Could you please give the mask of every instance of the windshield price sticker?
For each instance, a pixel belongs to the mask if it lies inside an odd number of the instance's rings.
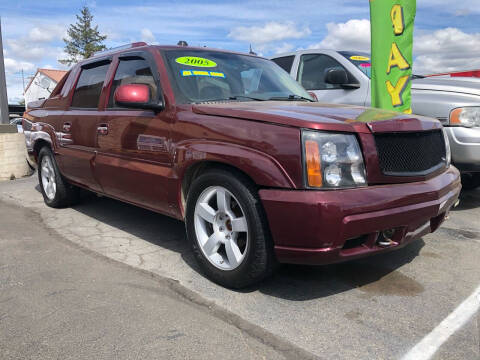
[[[190,70],[181,70],[181,74],[183,77],[190,76],[205,76],[221,78],[225,78],[225,74],[221,72],[208,71]]]
[[[180,57],[175,59],[176,62],[180,64],[185,65],[196,67],[205,67],[210,68],[218,66],[216,65],[218,64],[213,61],[205,58],[189,56],[183,56],[185,57]]]
[[[351,60],[360,61],[369,61],[370,59],[369,57],[363,56],[351,56],[350,58]]]

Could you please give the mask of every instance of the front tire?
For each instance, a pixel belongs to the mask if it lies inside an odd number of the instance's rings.
[[[218,169],[206,172],[196,179],[191,186],[187,200],[186,223],[187,235],[195,256],[201,268],[208,278],[223,286],[231,288],[241,288],[257,283],[272,273],[276,263],[273,252],[273,247],[264,212],[253,185],[244,175]]]
[[[39,151],[38,162],[38,173],[40,188],[46,205],[55,208],[61,208],[71,206],[78,202],[79,196],[79,188],[72,185],[67,182],[60,173],[59,169],[55,160],[53,153],[50,148],[45,146]]]

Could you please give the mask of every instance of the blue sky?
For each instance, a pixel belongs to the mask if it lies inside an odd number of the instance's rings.
[[[51,1],[22,1],[0,0],[0,11],[6,62],[8,93],[11,102],[16,102],[22,95],[21,68],[28,75],[32,75],[38,67],[63,68],[56,60],[65,56],[61,53],[64,45],[62,39],[69,24],[75,21],[75,15],[84,4],[90,7],[100,31],[108,36],[106,46],[111,47],[134,41],[145,40],[151,43],[174,44],[179,40],[186,40],[189,44],[243,51],[247,51],[250,43],[255,51],[267,56],[280,52],[312,47],[327,47],[348,50],[369,50],[369,5],[367,0],[279,1],[268,0],[262,1],[123,1]],[[418,0],[415,28],[415,59],[414,70],[421,73],[480,67],[480,31],[478,23],[480,12],[477,0],[468,0],[456,2],[449,0]]]

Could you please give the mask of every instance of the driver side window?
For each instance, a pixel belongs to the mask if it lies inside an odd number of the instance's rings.
[[[323,54],[306,54],[301,56],[298,73],[298,80],[306,90],[319,90],[340,89],[340,86],[331,84],[325,82],[325,77],[328,70],[341,68],[344,69],[340,63],[331,57]]]
[[[150,100],[157,98],[157,85],[153,76],[152,71],[147,61],[142,58],[134,56],[130,57],[122,58],[119,63],[118,67],[116,71],[109,98],[108,108],[112,108],[116,107],[114,101],[114,95],[115,91],[120,85],[131,84],[144,84],[149,86],[150,90]]]

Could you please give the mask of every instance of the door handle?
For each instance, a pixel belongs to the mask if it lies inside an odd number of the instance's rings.
[[[100,135],[108,135],[108,125],[106,124],[100,124],[97,128],[97,133]]]
[[[69,133],[71,129],[71,123],[66,122],[66,123],[63,124],[63,132],[65,133]]]

